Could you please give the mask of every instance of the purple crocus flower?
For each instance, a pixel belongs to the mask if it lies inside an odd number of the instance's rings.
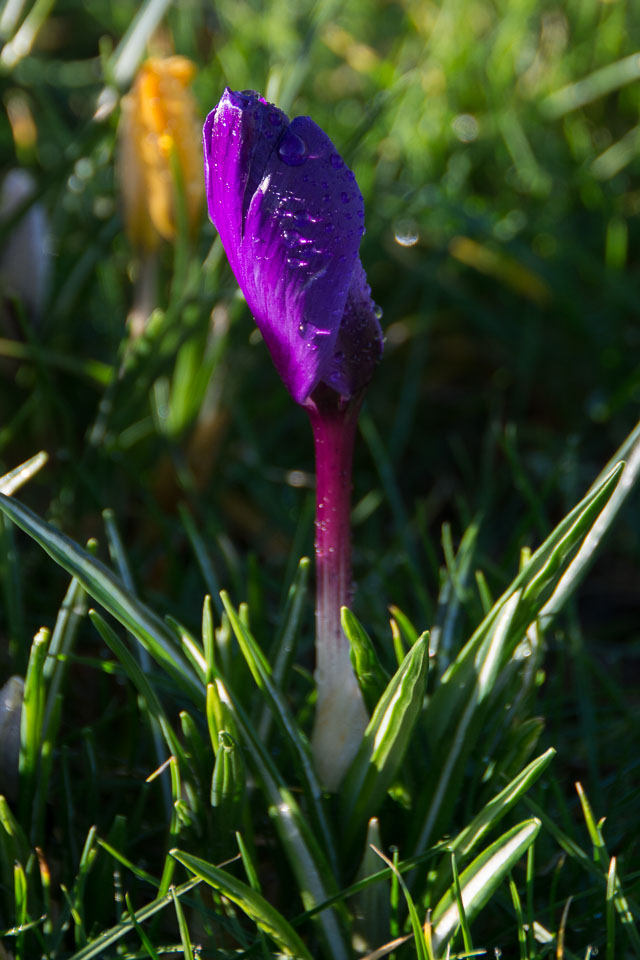
[[[360,404],[382,350],[382,332],[358,251],[364,228],[364,203],[356,181],[327,135],[307,116],[289,121],[284,113],[250,90],[240,93],[227,89],[204,125],[205,178],[210,217],[217,228],[230,263],[282,379],[295,400],[307,409],[313,430],[316,455],[316,667],[317,705],[311,746],[321,778],[329,789],[336,789],[361,740],[367,721],[363,699],[349,660],[348,645],[341,628],[340,607],[349,604],[351,595],[350,506],[352,452]]]
[[[364,203],[353,174],[346,166],[328,136],[308,117],[297,117],[290,122],[285,114],[252,91],[236,92],[226,89],[217,107],[208,115],[204,128],[205,179],[210,216],[219,233],[232,268],[285,385],[298,403],[303,404],[322,382],[347,399],[356,395],[369,381],[382,351],[382,334],[358,252],[364,229]]]

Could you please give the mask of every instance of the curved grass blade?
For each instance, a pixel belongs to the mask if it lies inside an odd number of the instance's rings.
[[[340,791],[345,837],[350,839],[378,806],[400,767],[423,702],[428,665],[428,633],[424,633],[408,653],[386,688],[365,731],[361,745],[347,772]]]
[[[475,674],[474,661],[488,634],[494,629],[506,605],[518,591],[526,593],[527,599],[518,613],[519,629],[513,631],[511,643],[503,650],[503,663],[509,657],[520,636],[538,615],[569,564],[571,555],[588,532],[613,495],[624,467],[620,462],[573,508],[532,556],[496,603],[444,674],[428,705],[425,716],[431,742],[440,741],[464,708]]]
[[[315,769],[307,739],[297,725],[286,700],[274,681],[270,666],[265,656],[250,632],[243,623],[230,601],[227,593],[223,591],[221,597],[232,628],[256,683],[263,694],[286,739],[290,748],[315,820],[321,833],[323,844],[333,868],[337,870],[337,856],[332,834],[323,804],[323,791]]]
[[[472,688],[466,691],[467,697],[459,720],[448,748],[436,787],[419,831],[415,849],[420,850],[425,848],[433,832],[446,800],[450,793],[450,787],[455,781],[480,731],[483,714],[503,660],[503,653],[512,636],[515,616],[521,599],[519,593],[515,593],[504,605],[483,643],[474,660],[474,680]],[[431,714],[429,707],[424,716]]]
[[[87,592],[132,634],[190,697],[198,703],[202,702],[203,696],[202,684],[176,648],[173,637],[161,619],[126,589],[120,580],[105,566],[76,543],[40,518],[28,508],[14,500],[0,495],[0,508],[13,522],[27,533],[52,557],[54,561],[77,579]]]
[[[543,754],[534,760],[524,769],[477,814],[468,826],[463,829],[448,846],[449,850],[455,851],[462,856],[467,856],[484,835],[497,824],[541,775],[554,757],[556,752],[554,748],[550,748]]]
[[[380,663],[370,638],[366,631],[352,612],[346,607],[341,608],[341,625],[350,645],[350,659],[364,698],[367,709],[372,714],[390,680],[389,676]]]
[[[173,849],[170,854],[191,872],[238,906],[287,956],[304,960],[314,960],[298,935],[287,921],[261,894],[223,870],[206,861],[185,852]]]
[[[313,916],[325,948],[325,954],[328,960],[348,960],[351,956],[340,909],[326,909],[325,900],[334,903],[338,892],[336,880],[315,837],[254,728],[240,707],[232,699],[222,681],[218,679],[217,686],[220,697],[233,713],[241,744],[243,745],[262,784],[270,813],[297,881],[304,907],[308,911],[314,911]]]
[[[2,476],[0,479],[0,493],[6,496],[10,496],[37,473],[48,461],[48,454],[42,451],[37,454]]]
[[[105,956],[106,951],[134,929],[134,923],[132,917],[121,921],[117,924],[93,938],[91,942],[73,955],[69,960],[93,960],[94,957]],[[174,903],[174,895],[180,897],[190,891],[201,882],[200,878],[194,878],[175,888],[167,894],[153,901],[137,911],[133,916],[138,924],[148,919],[167,906]]]
[[[484,851],[464,870],[459,879],[461,896],[467,920],[471,921],[488,901],[535,839],[540,829],[540,820],[532,819],[515,826],[492,844]],[[435,908],[432,917],[434,952],[440,952],[453,936],[460,923],[460,915],[454,888],[452,886]]]
[[[280,627],[270,657],[274,681],[280,689],[284,689],[296,648],[296,642],[302,618],[311,564],[308,557],[301,557],[297,570],[288,591]],[[267,739],[271,725],[272,715],[266,704],[258,726],[262,738]]]
[[[179,759],[184,769],[187,763],[183,747],[171,725],[153,688],[141,666],[129,650],[126,645],[98,612],[94,610],[89,610],[89,617],[105,642],[122,664],[129,678],[143,699],[150,718],[155,722],[162,733],[170,752]]]

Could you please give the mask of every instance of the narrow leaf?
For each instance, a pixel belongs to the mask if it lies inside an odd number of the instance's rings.
[[[287,921],[261,894],[223,870],[206,861],[185,852],[173,849],[170,854],[195,875],[234,903],[288,956],[305,960],[314,960],[298,935]]]

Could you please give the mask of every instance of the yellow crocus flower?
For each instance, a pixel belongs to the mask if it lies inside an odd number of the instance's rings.
[[[189,87],[195,72],[193,63],[180,55],[166,58],[150,58],[140,66],[131,92],[122,99],[119,167],[124,203],[126,229],[132,242],[143,250],[150,251],[157,247],[161,238],[172,242],[176,233],[176,178],[180,180],[184,195],[189,229],[194,232],[199,220],[203,197],[201,146],[196,104]]]

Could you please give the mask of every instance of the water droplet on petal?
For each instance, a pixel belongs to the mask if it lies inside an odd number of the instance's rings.
[[[374,305],[374,315],[378,320],[382,319],[383,315],[383,309],[378,305]]]
[[[280,125],[281,119],[279,113],[273,110],[269,115],[268,119],[270,124],[274,126]]]
[[[346,203],[350,202],[351,196],[345,191],[344,190],[341,194],[341,201],[346,204]]]
[[[343,167],[344,163],[342,159],[338,154],[335,153],[330,155],[330,163],[334,169],[339,169]]]
[[[289,166],[297,166],[303,164],[307,157],[307,146],[303,140],[289,129],[287,129],[278,149],[278,153],[281,160]]]

